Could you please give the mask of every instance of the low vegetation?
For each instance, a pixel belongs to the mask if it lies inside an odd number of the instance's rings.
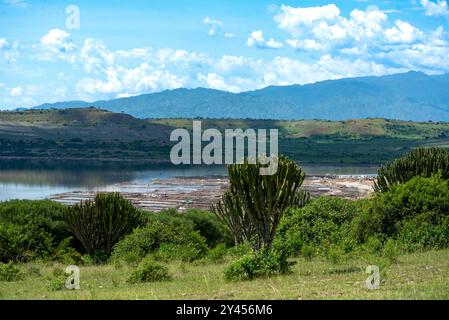
[[[221,209],[214,208],[214,213],[193,210],[181,214],[171,209],[160,213],[141,212],[117,194],[101,194],[95,201],[68,208],[46,201],[11,201],[0,204],[0,297],[15,298],[184,298],[448,298],[449,220],[449,182],[440,169],[440,160],[448,151],[432,149],[413,153],[414,157],[425,156],[427,160],[414,159],[414,163],[424,163],[430,159],[435,161],[425,165],[436,169],[424,175],[414,166],[399,166],[394,169],[403,179],[389,184],[387,189],[380,189],[371,198],[355,201],[329,197],[310,198],[298,192],[305,174],[298,166],[286,158],[280,158],[278,174],[267,178],[254,175],[259,166],[246,163],[230,167],[231,175],[230,191],[224,195],[233,197],[235,202],[221,201]],[[72,293],[63,288],[64,268],[69,262],[81,266],[81,291]],[[380,291],[372,292],[363,287],[367,265],[378,265],[383,281]],[[248,235],[243,238],[236,225],[236,220]],[[387,172],[399,160],[382,168],[380,172]],[[106,234],[118,231],[113,239]]]

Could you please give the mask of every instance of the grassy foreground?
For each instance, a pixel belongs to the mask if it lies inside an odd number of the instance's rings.
[[[338,264],[333,264],[321,258],[315,258],[310,261],[298,258],[291,274],[276,276],[266,279],[258,279],[248,282],[230,283],[223,280],[223,271],[228,262],[217,264],[203,263],[189,264],[173,262],[168,266],[175,279],[167,282],[140,284],[129,284],[127,280],[130,270],[125,267],[116,269],[113,265],[95,266],[80,266],[81,290],[76,291],[60,290],[51,290],[51,284],[58,270],[63,271],[66,266],[61,264],[28,263],[20,266],[21,271],[28,273],[23,280],[15,282],[0,282],[0,299],[187,299],[359,299],[449,299],[449,250],[439,250],[400,256],[397,262],[381,270],[382,284],[380,290],[368,290],[365,286],[365,281],[368,276],[364,272],[367,265],[376,263],[357,258],[350,258]]]

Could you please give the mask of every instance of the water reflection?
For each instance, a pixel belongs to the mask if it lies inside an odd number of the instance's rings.
[[[212,176],[216,175],[221,176],[226,175],[226,166],[181,166],[146,164],[139,165],[122,163],[90,163],[62,162],[8,161],[0,163],[0,201],[12,199],[42,199],[55,194],[73,191],[115,190],[117,184],[123,183],[138,184],[147,184],[154,179],[163,179],[173,177]],[[308,175],[336,174],[341,175],[371,175],[376,173],[377,167],[371,166],[312,165],[306,165],[302,167]]]

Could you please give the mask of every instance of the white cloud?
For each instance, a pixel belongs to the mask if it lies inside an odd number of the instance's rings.
[[[413,43],[424,34],[421,31],[410,24],[406,22],[399,20],[395,21],[395,26],[389,29],[385,30],[385,38],[387,42],[392,43]]]
[[[0,38],[0,50],[7,49],[11,46],[10,45],[7,39],[5,38]]]
[[[208,16],[203,19],[203,23],[209,27],[208,35],[210,36],[214,36],[220,29],[222,27],[223,23],[222,21],[213,19]]]
[[[41,44],[47,49],[52,52],[57,53],[62,53],[74,51],[76,47],[70,39],[69,40],[70,34],[63,30],[55,28],[56,29],[50,29],[48,33],[41,38]]]
[[[435,2],[428,0],[421,0],[420,2],[423,7],[425,11],[425,15],[428,16],[449,16],[449,11],[448,4],[446,0],[438,0]]]
[[[320,7],[315,7],[297,8],[289,6],[283,5],[281,7],[281,13],[275,16],[274,19],[278,24],[280,28],[288,31],[291,33],[297,33],[299,28],[303,26],[309,27],[318,23],[325,21],[335,21],[340,15],[340,9],[334,4],[330,4]]]
[[[253,31],[250,35],[247,40],[247,46],[252,47],[254,46],[263,49],[279,49],[283,47],[283,44],[271,38],[269,40],[265,41],[264,37],[263,32],[262,30],[256,30],[258,31]]]
[[[23,91],[22,87],[18,86],[19,87],[15,87],[11,89],[10,94],[13,97],[18,97],[22,95]]]

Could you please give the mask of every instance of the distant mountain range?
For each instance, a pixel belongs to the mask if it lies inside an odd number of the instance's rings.
[[[191,118],[200,117],[204,118],[277,119],[281,120],[306,119],[344,120],[362,118],[383,118],[419,121],[449,121],[449,74],[430,76],[420,72],[411,71],[407,73],[376,77],[363,77],[324,81],[306,85],[272,86],[263,89],[235,94],[228,92],[204,88],[167,90],[162,92],[104,101],[89,102],[79,101],[62,102],[37,106],[32,109],[51,109],[81,108],[93,106],[115,112],[124,112],[139,118]]]

